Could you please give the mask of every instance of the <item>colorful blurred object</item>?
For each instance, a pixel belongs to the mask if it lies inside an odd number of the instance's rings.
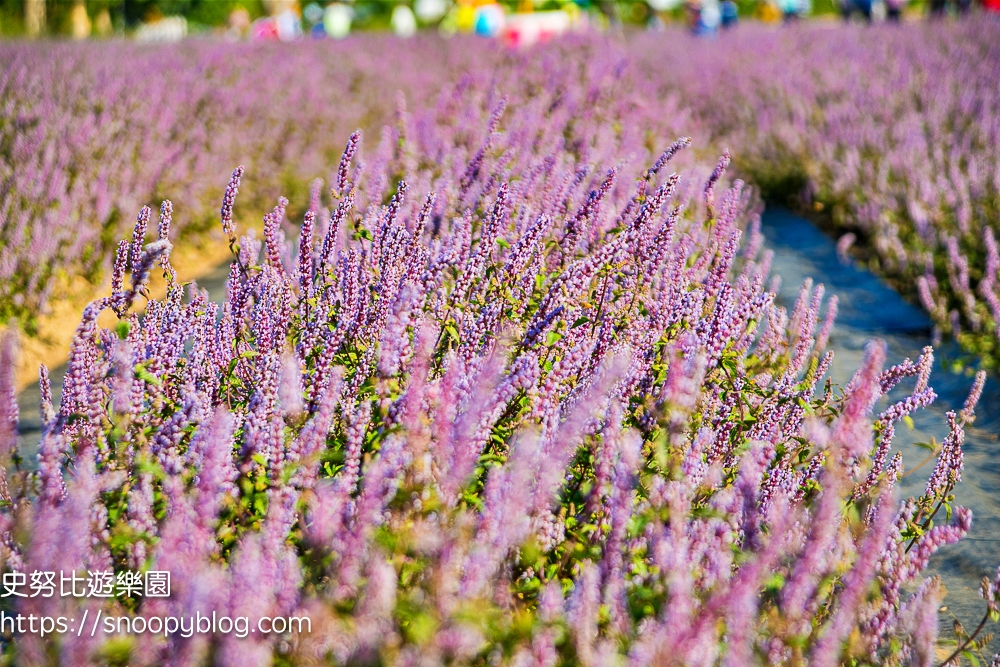
[[[284,42],[290,42],[302,37],[301,20],[296,12],[290,9],[286,9],[273,16],[259,19],[252,24],[250,30],[251,38],[259,40],[276,40]]]
[[[737,4],[732,0],[724,0],[720,3],[721,15],[721,27],[724,29],[730,28],[736,25],[739,19],[739,10]]]
[[[287,42],[293,41],[301,37],[302,33],[301,21],[297,13],[290,9],[286,9],[274,17],[276,28],[277,36],[280,41]]]
[[[460,2],[453,12],[454,22],[454,29],[462,33],[471,33],[475,27],[476,15],[476,11],[471,2]]]
[[[478,35],[486,37],[497,37],[504,28],[506,21],[506,16],[503,7],[495,3],[481,5],[475,9],[474,32]]]
[[[502,37],[505,44],[515,48],[525,48],[536,44],[545,42],[555,37],[566,33],[575,27],[570,12],[558,10],[550,11],[514,14],[509,18]]]
[[[266,41],[279,39],[278,34],[277,24],[274,17],[264,17],[253,22],[250,28],[250,38],[257,40],[264,40]]]

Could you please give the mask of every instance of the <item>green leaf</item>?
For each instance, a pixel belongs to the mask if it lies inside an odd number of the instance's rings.
[[[137,364],[134,368],[134,372],[135,376],[147,383],[155,386],[159,386],[162,384],[161,380],[150,372],[141,364]]]
[[[785,578],[783,574],[779,573],[774,573],[766,580],[764,588],[770,592],[774,593],[781,590],[785,582]]]

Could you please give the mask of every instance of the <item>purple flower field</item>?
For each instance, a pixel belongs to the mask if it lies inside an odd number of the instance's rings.
[[[40,368],[42,437],[36,452],[17,450],[16,334],[0,338],[0,626],[5,660],[18,665],[727,665],[936,665],[980,658],[1000,609],[1000,574],[983,582],[983,625],[938,634],[944,587],[927,570],[932,555],[965,537],[974,517],[952,495],[963,471],[963,442],[987,376],[974,375],[964,408],[947,414],[947,436],[922,474],[923,494],[902,498],[894,431],[937,398],[929,382],[935,352],[889,366],[884,344],[873,340],[853,378],[841,389],[827,380],[838,301],[807,280],[790,310],[778,305],[759,222],[760,196],[791,184],[801,203],[835,209],[831,223],[854,230],[883,271],[943,299],[973,300],[940,324],[979,312],[981,343],[997,326],[988,313],[996,183],[995,141],[997,92],[985,85],[982,60],[996,57],[996,26],[956,25],[928,29],[740,31],[726,48],[669,34],[622,42],[586,36],[516,55],[480,42],[362,38],[334,44],[265,48],[204,43],[144,50],[123,44],[4,46],[3,128],[0,311],[27,322],[52,294],[61,272],[109,276],[75,331],[60,397]],[[201,233],[233,249],[225,298],[218,304],[169,263],[173,243]],[[952,48],[963,53],[949,76],[917,101],[887,82],[891,62],[925,76]],[[922,151],[946,151],[947,175],[904,166]],[[137,578],[169,573],[169,596],[136,593]],[[12,615],[53,620],[52,628],[8,629]],[[247,627],[191,624],[204,618],[247,619]],[[928,215],[920,232],[904,225],[918,205]],[[846,60],[842,68],[809,69],[834,53]],[[45,595],[45,572],[70,591]],[[802,54],[801,67],[778,72],[788,53]],[[148,299],[150,282],[163,280],[167,297]],[[925,112],[923,141],[909,138]],[[267,202],[263,223],[246,219]]]
[[[436,103],[438,91],[474,73],[489,76],[507,94],[532,94],[521,73],[536,87],[553,85],[544,75],[567,76],[582,90],[596,82],[586,63],[595,57],[619,64],[618,120],[645,123],[625,130],[643,135],[641,154],[652,155],[656,138],[682,131],[697,137],[706,154],[733,147],[738,169],[768,196],[810,209],[819,220],[847,235],[842,240],[929,312],[942,332],[956,337],[977,358],[992,367],[1000,360],[1000,256],[995,249],[1000,192],[1000,100],[995,74],[1000,65],[1000,25],[984,20],[967,23],[858,31],[813,26],[780,32],[751,25],[714,43],[675,33],[633,36],[624,42],[582,38],[522,55],[502,53],[485,42],[423,39],[409,44],[376,35],[339,44],[303,44],[285,47],[192,43],[179,48],[109,44],[0,46],[4,72],[0,94],[5,122],[0,127],[0,249],[0,318],[16,317],[27,325],[71,274],[82,274],[97,282],[109,273],[115,238],[126,233],[136,209],[152,198],[172,198],[179,206],[176,226],[189,234],[207,231],[218,196],[218,175],[236,164],[247,164],[255,210],[278,195],[304,194],[310,181],[334,161],[347,134],[360,125],[374,133],[392,119],[398,90],[413,109]]]
[[[740,167],[766,195],[810,210],[822,223],[845,234],[844,247],[855,243],[872,269],[886,276],[930,314],[942,332],[955,336],[972,355],[993,368],[1000,363],[1000,260],[996,238],[1000,233],[1000,172],[1000,22],[986,17],[962,23],[852,30],[813,26],[778,32],[748,27],[717,43],[644,37],[629,45],[638,69],[681,98],[715,142],[733,147]]]
[[[278,48],[256,45],[189,43],[177,48],[144,47],[126,43],[57,44],[0,44],[2,122],[0,138],[0,319],[16,316],[25,321],[44,308],[65,274],[82,274],[97,282],[108,274],[117,239],[130,231],[137,209],[154,198],[171,198],[176,202],[175,230],[196,233],[211,227],[221,191],[217,180],[237,163],[247,165],[258,209],[270,198],[304,187],[336,160],[348,134],[360,125],[378,128],[392,117],[397,90],[407,92],[412,104],[423,104],[447,80],[458,80],[464,73],[484,66],[476,58],[493,59],[486,49],[461,57],[440,43],[426,40],[417,61],[393,39],[381,39],[373,50],[331,44]]]

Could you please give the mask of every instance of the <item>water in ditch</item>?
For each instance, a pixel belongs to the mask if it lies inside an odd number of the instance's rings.
[[[837,294],[840,302],[838,317],[829,343],[836,356],[830,372],[834,382],[843,386],[861,362],[866,342],[876,337],[887,341],[889,363],[896,363],[907,357],[915,359],[930,341],[931,324],[927,316],[864,268],[838,260],[833,241],[805,219],[779,208],[771,208],[763,216],[763,228],[768,247],[774,251],[773,273],[782,276],[778,302],[790,307],[806,277],[825,285],[827,294]],[[986,608],[977,591],[983,575],[993,577],[1000,562],[1000,455],[1000,382],[990,376],[978,408],[975,423],[966,430],[964,477],[956,492],[957,502],[972,509],[975,518],[968,538],[942,550],[932,559],[931,570],[941,575],[948,591],[941,617],[943,629],[956,617],[970,630],[976,624]],[[930,381],[939,397],[933,405],[913,415],[914,429],[899,425],[894,444],[904,454],[904,471],[913,471],[902,479],[899,487],[905,496],[921,494],[934,461],[917,468],[928,452],[912,444],[916,442],[941,441],[947,433],[945,412],[960,409],[971,385],[972,377],[947,371],[938,363]],[[21,452],[32,453],[39,439],[38,388],[33,386],[19,396],[22,419],[20,427]],[[222,265],[198,283],[216,300],[222,300],[229,265]],[[947,343],[935,348],[939,361],[959,356],[958,348]],[[58,396],[64,367],[52,370],[54,396]],[[1000,651],[1000,639],[995,639],[990,649]]]
[[[766,211],[762,228],[774,258],[772,273],[782,276],[778,300],[788,308],[794,302],[800,285],[807,277],[824,284],[828,294],[838,294],[839,309],[829,346],[835,353],[831,374],[833,381],[843,387],[862,360],[865,344],[874,337],[886,340],[890,365],[908,357],[915,360],[924,346],[930,344],[930,318],[863,267],[839,261],[833,240],[807,221],[781,208]],[[978,406],[974,424],[966,429],[964,477],[956,490],[956,502],[973,510],[973,526],[967,538],[938,552],[931,561],[931,571],[940,575],[948,591],[941,616],[943,633],[949,636],[951,624],[956,616],[969,631],[977,625],[986,607],[978,592],[983,575],[995,576],[1000,556],[1000,381],[990,376]],[[935,347],[936,362],[930,383],[939,397],[934,404],[913,414],[914,429],[898,424],[893,446],[904,454],[904,476],[899,485],[904,498],[922,494],[934,461],[917,468],[929,452],[912,444],[929,441],[932,436],[939,444],[947,433],[946,411],[961,409],[973,380],[970,376],[945,370],[943,362],[959,358],[960,350],[947,342]],[[994,639],[990,648],[1000,652],[1000,640]],[[912,381],[899,388],[903,392],[912,388]],[[877,410],[888,404],[884,398]]]

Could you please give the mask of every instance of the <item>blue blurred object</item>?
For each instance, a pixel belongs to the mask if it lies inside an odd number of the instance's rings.
[[[720,26],[722,22],[722,10],[718,0],[701,0],[698,9],[698,18],[695,30],[696,35],[707,37],[713,37],[717,35]]]
[[[865,21],[870,23],[872,20],[872,13],[873,5],[872,0],[842,0],[841,10],[844,20],[849,21],[854,13],[858,13],[863,17]]]
[[[302,34],[302,25],[299,16],[294,12],[289,9],[278,14],[274,18],[278,39],[284,42],[289,42],[299,38]]]
[[[488,37],[495,37],[499,34],[503,27],[505,17],[503,8],[499,5],[495,4],[489,4],[477,8],[475,17],[474,30],[477,35]]]
[[[721,26],[724,30],[735,26],[738,22],[738,7],[734,0],[724,0],[720,3],[721,15]]]

